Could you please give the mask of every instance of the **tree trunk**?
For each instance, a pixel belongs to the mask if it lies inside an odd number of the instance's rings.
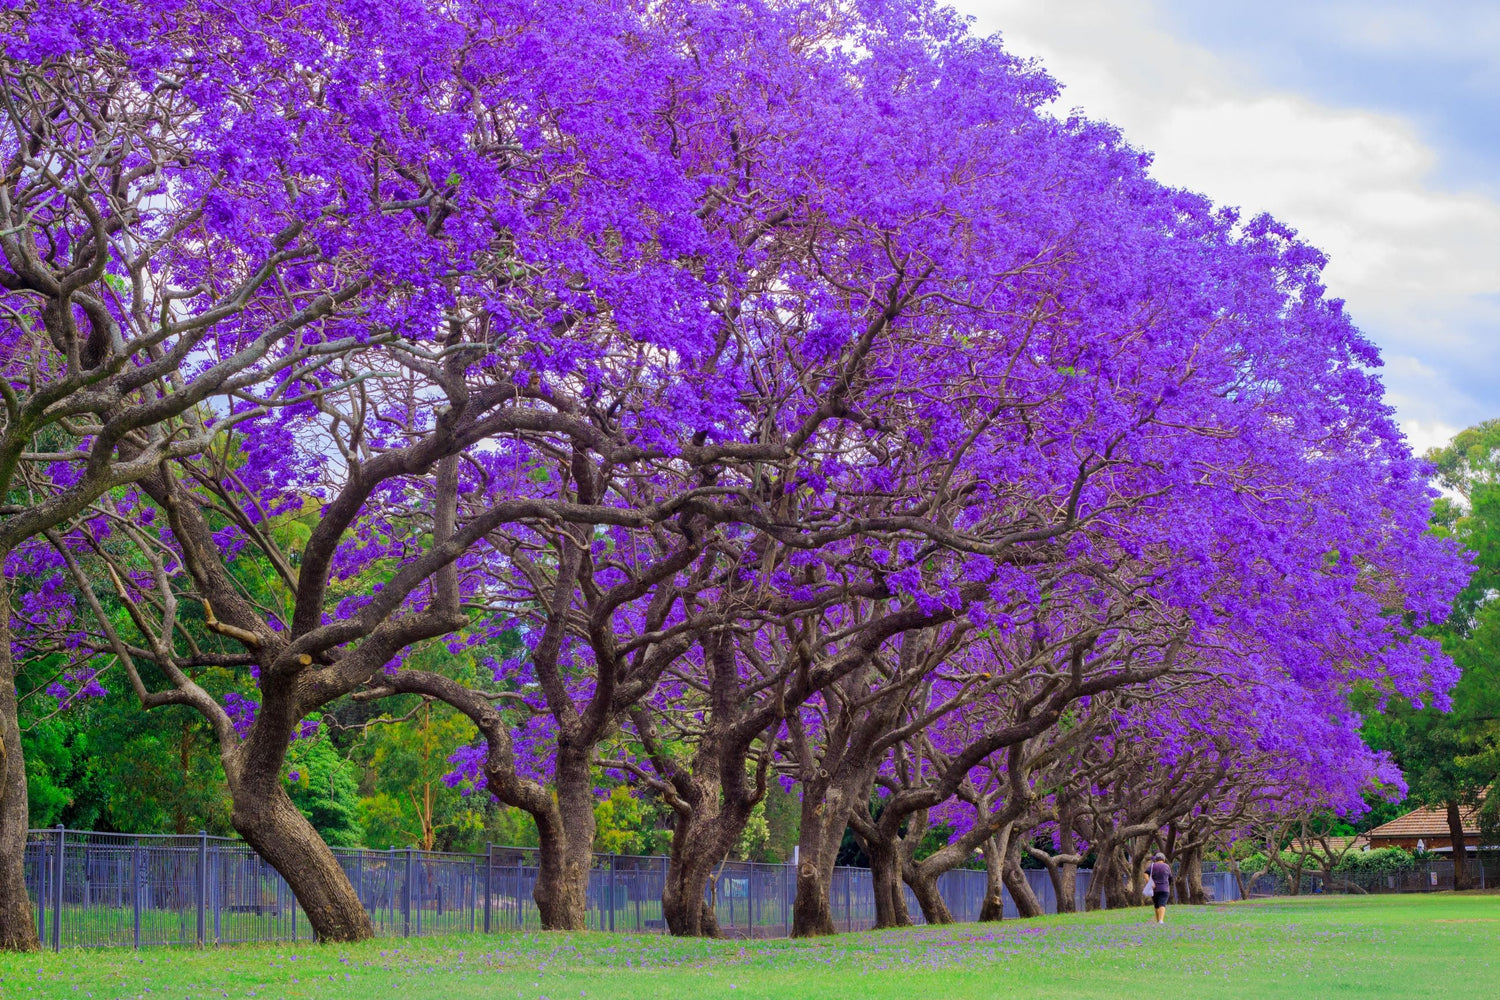
[[[897,845],[877,838],[862,838],[865,851],[870,861],[871,873],[876,913],[875,927],[879,929],[910,926],[911,921],[903,889]]]
[[[1000,921],[1004,920],[1003,873],[1004,858],[998,839],[992,836],[985,843],[983,851],[986,869],[986,889],[978,920],[982,922],[991,921]]]
[[[0,951],[35,951],[39,944],[33,910],[26,890],[24,856],[29,820],[29,804],[24,761],[20,739],[14,665],[10,631],[11,611],[8,581],[0,574]]]
[[[913,868],[907,872],[906,883],[911,889],[922,911],[925,922],[929,925],[953,924],[955,920],[938,890],[937,879],[922,872],[918,869]]]
[[[1099,862],[1096,868],[1095,876],[1101,883],[1098,887],[1103,892],[1103,905],[1109,909],[1127,908],[1140,905],[1141,897],[1127,866],[1118,848],[1112,846],[1098,851]],[[1097,887],[1091,883],[1091,892]]]
[[[1078,864],[1074,862],[1063,862],[1058,865],[1058,878],[1055,884],[1057,888],[1057,899],[1058,913],[1072,913],[1077,911],[1077,890]]]
[[[1006,887],[1009,891],[1021,918],[1033,918],[1043,916],[1046,911],[1032,889],[1020,862],[1020,844],[1018,836],[1013,834],[1010,839],[1011,843],[1005,854],[1002,869],[1002,876]]]
[[[676,937],[718,937],[720,933],[715,910],[707,898],[708,884],[715,868],[722,859],[722,853],[716,856],[700,842],[711,838],[684,838],[680,848],[675,836],[662,898],[663,915],[669,931]]]
[[[1454,890],[1467,890],[1473,887],[1467,861],[1467,846],[1459,803],[1455,800],[1449,799],[1446,804],[1447,823],[1449,828],[1453,865]]]
[[[579,931],[587,929],[587,893],[592,863],[593,842],[596,826],[589,753],[572,752],[560,747],[555,773],[557,788],[554,816],[534,816],[539,832],[539,871],[533,894],[544,930]]]
[[[1235,880],[1240,901],[1244,901],[1249,899],[1246,882],[1237,860],[1233,854],[1234,846],[1233,842],[1229,842],[1226,853],[1232,874]]]
[[[370,918],[333,853],[315,829],[286,794],[277,771],[268,777],[231,780],[230,788],[233,804],[232,820],[235,828],[250,846],[286,880],[320,942],[355,942],[373,937],[374,931]]]
[[[1192,846],[1183,850],[1180,855],[1181,860],[1178,875],[1174,884],[1174,888],[1178,902],[1193,905],[1204,905],[1207,901],[1203,885],[1202,868],[1202,846]]]
[[[691,811],[677,815],[662,902],[664,918],[671,933],[677,936],[718,937],[720,932],[714,908],[707,898],[709,883],[715,869],[724,859],[743,830],[755,803],[722,787],[717,777],[723,772],[717,764],[700,760],[692,778]]]
[[[1147,880],[1146,871],[1149,843],[1142,837],[1130,860],[1130,874],[1126,906],[1143,906],[1147,901],[1143,892]]]
[[[831,902],[831,884],[839,847],[849,819],[850,801],[844,790],[830,783],[804,784],[799,835],[799,864],[796,874],[796,893],[793,905],[792,937],[828,936],[837,933]]]

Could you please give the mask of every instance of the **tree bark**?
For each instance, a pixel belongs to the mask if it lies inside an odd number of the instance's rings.
[[[911,920],[904,893],[897,844],[875,837],[861,837],[862,843],[870,864],[876,914],[875,926],[879,929],[910,926]]]
[[[1054,885],[1056,890],[1058,913],[1072,913],[1077,911],[1077,886],[1078,866],[1077,862],[1063,862],[1058,864],[1057,872],[1054,878]]]
[[[1010,843],[1005,853],[1002,868],[1002,875],[1006,888],[1009,890],[1020,918],[1035,918],[1045,915],[1045,909],[1033,891],[1020,863],[1020,832],[1013,832],[1009,839]]]
[[[327,943],[357,942],[375,936],[372,921],[340,864],[318,832],[287,795],[280,773],[299,715],[293,710],[289,684],[272,681],[264,686],[265,700],[249,737],[221,757],[232,805],[231,822],[245,841],[284,878],[320,941]]]
[[[1096,889],[1102,890],[1104,907],[1108,909],[1128,908],[1140,905],[1142,900],[1134,879],[1129,877],[1132,873],[1130,867],[1125,862],[1118,847],[1112,845],[1107,848],[1102,847],[1097,851],[1098,861],[1095,871],[1095,879],[1099,882],[1097,886],[1091,883],[1090,890],[1093,897]],[[1090,899],[1090,909],[1098,905],[1095,899]]]
[[[29,823],[29,804],[24,761],[20,739],[15,671],[11,640],[11,609],[8,581],[0,573],[0,951],[32,951],[39,946],[35,920],[25,881],[24,853]]]
[[[579,931],[587,929],[587,892],[592,862],[593,843],[596,826],[590,762],[591,752],[560,746],[555,773],[557,784],[556,802],[550,816],[534,816],[539,830],[539,872],[533,894],[544,930]]]
[[[1149,842],[1144,838],[1139,838],[1138,845],[1132,854],[1130,861],[1130,875],[1125,906],[1144,906],[1146,902],[1143,892],[1147,879],[1146,870]]]
[[[676,937],[718,937],[720,932],[714,908],[707,898],[708,884],[716,867],[722,860],[727,849],[718,849],[719,839],[712,828],[717,824],[689,821],[689,826],[696,826],[699,830],[675,833],[662,898],[663,915],[669,931]],[[679,814],[679,825],[684,821]]]
[[[997,838],[992,836],[985,843],[983,850],[986,869],[986,884],[985,897],[980,910],[978,920],[982,922],[993,921],[1000,921],[1004,920],[1003,873],[1004,860],[1002,849]]]
[[[1179,871],[1173,887],[1178,903],[1192,905],[1204,905],[1207,901],[1203,885],[1202,868],[1202,846],[1194,845],[1185,848],[1179,853],[1180,861]]]
[[[289,798],[281,784],[279,772],[273,772],[269,780],[260,780],[261,775],[231,782],[233,825],[248,844],[287,881],[320,942],[346,943],[373,938],[373,924],[339,863],[313,826]]]
[[[938,890],[936,878],[926,875],[915,868],[907,872],[906,883],[911,889],[922,911],[925,922],[929,925],[953,924],[955,920]]]
[[[817,781],[811,784],[804,783],[799,834],[799,862],[793,911],[792,937],[828,936],[838,932],[832,911],[831,883],[839,849],[851,813],[851,792],[839,782]],[[870,784],[865,782],[854,793],[861,791],[868,798]]]
[[[1446,813],[1452,853],[1454,890],[1467,890],[1473,887],[1467,861],[1467,845],[1463,827],[1462,816],[1459,804],[1456,800],[1451,799],[1446,802]]]
[[[715,868],[723,861],[744,828],[756,799],[736,794],[737,788],[726,787],[718,780],[721,773],[716,754],[705,754],[700,756],[691,778],[690,808],[677,813],[662,901],[664,918],[671,933],[676,936],[719,937],[720,932],[715,911],[708,898],[709,883]]]

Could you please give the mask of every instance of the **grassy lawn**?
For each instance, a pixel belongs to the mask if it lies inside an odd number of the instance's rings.
[[[679,941],[655,936],[510,934],[376,942],[351,947],[249,946],[210,950],[82,951],[0,958],[0,998],[231,998],[358,1000],[630,998],[768,1000],[943,1000],[947,998],[1290,997],[1311,1000],[1327,997],[1500,997],[1500,895],[1441,894],[1429,896],[1335,897],[1172,909],[1164,929],[1146,923],[1147,910],[849,935],[816,941],[734,942]]]

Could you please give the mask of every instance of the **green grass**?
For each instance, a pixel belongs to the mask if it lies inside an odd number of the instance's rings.
[[[1500,996],[1500,895],[1433,895],[1293,899],[1171,910],[1165,928],[1149,924],[1146,909],[989,924],[868,933],[811,941],[714,942],[680,941],[651,935],[548,935],[523,933],[372,942],[350,947],[252,946],[209,950],[73,951],[58,955],[0,956],[0,998],[53,998],[241,998],[354,1000],[644,998],[703,1000],[930,1000],[996,998],[1238,997],[1483,998]]]

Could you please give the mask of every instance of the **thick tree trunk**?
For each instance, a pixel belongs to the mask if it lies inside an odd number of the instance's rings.
[[[292,707],[293,697],[281,684],[265,684],[261,711],[247,740],[222,755],[232,805],[231,822],[247,843],[285,879],[320,942],[357,942],[374,936],[373,925],[345,872],[316,829],[294,804],[283,786],[281,770],[294,728],[300,718]]]
[[[714,909],[707,897],[710,879],[743,830],[755,803],[724,788],[718,780],[721,770],[714,764],[700,760],[692,778],[691,811],[677,815],[663,896],[663,914],[669,930],[676,936],[719,937],[720,931]]]
[[[354,942],[374,937],[373,925],[342,867],[314,827],[291,801],[281,784],[279,772],[274,772],[268,779],[257,775],[253,780],[232,780],[230,788],[233,802],[232,822],[246,842],[284,878],[304,912],[318,939],[323,942]]]
[[[849,819],[851,806],[848,791],[830,783],[804,785],[799,834],[799,863],[796,875],[796,891],[792,915],[792,937],[828,936],[838,932],[832,912],[831,885],[839,847]]]
[[[27,951],[38,948],[37,929],[25,882],[24,856],[29,820],[29,805],[24,760],[21,746],[10,626],[11,612],[8,581],[0,574],[0,950]]]
[[[1146,866],[1148,854],[1146,848],[1148,843],[1142,838],[1130,861],[1130,874],[1126,906],[1143,906],[1148,902],[1143,893],[1147,881]]]
[[[707,897],[709,880],[723,857],[723,851],[714,851],[717,837],[708,832],[700,835],[675,836],[662,897],[663,915],[669,931],[676,937],[718,937],[720,932],[714,908]]]
[[[1095,877],[1101,881],[1098,888],[1102,889],[1104,906],[1109,909],[1129,908],[1140,905],[1143,899],[1132,876],[1133,872],[1116,847],[1098,851],[1099,863],[1096,867]],[[1096,887],[1091,885],[1091,893]]]
[[[915,868],[907,872],[906,883],[911,889],[922,911],[925,922],[930,925],[950,924],[956,922],[946,903],[938,890],[936,877],[930,876]]]
[[[1459,803],[1455,800],[1449,800],[1446,804],[1446,813],[1452,849],[1454,890],[1467,890],[1473,887],[1467,860],[1467,846]]]
[[[1204,905],[1207,901],[1203,884],[1202,861],[1202,846],[1193,846],[1181,851],[1179,872],[1174,886],[1178,902],[1193,905]]]
[[[1014,833],[1010,838],[1011,842],[1005,854],[1002,867],[1002,878],[1016,906],[1018,914],[1021,918],[1033,918],[1043,916],[1046,911],[1032,889],[1020,862],[1020,841]]]
[[[870,861],[876,916],[876,928],[886,928],[910,926],[911,920],[904,893],[897,844],[876,838],[862,838],[865,851]]]
[[[557,788],[555,811],[549,810],[550,815],[535,816],[539,833],[539,872],[533,893],[544,930],[579,931],[587,929],[587,896],[596,823],[594,814],[590,754],[560,749],[555,773]]]
[[[1058,865],[1058,875],[1054,882],[1057,892],[1057,904],[1059,913],[1072,913],[1077,911],[1077,890],[1078,866],[1077,862],[1063,862]]]
[[[1003,873],[1004,857],[998,838],[992,837],[985,842],[983,850],[986,869],[986,888],[978,919],[982,922],[991,921],[1000,921],[1004,920],[1003,889]]]
[[[1077,863],[1056,860],[1056,856],[1049,855],[1040,858],[1046,869],[1053,886],[1058,914],[1076,912],[1077,870]],[[1065,812],[1059,823],[1058,856],[1073,856],[1075,845],[1074,836],[1071,826],[1071,817]]]

